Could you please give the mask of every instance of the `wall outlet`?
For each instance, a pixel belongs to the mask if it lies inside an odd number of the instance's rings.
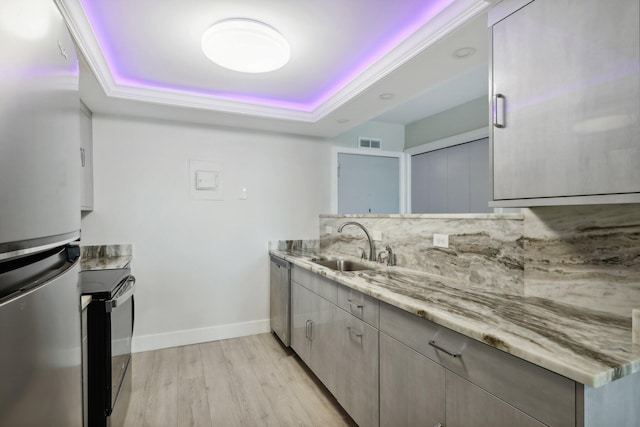
[[[372,233],[372,239],[375,241],[382,241],[382,233],[381,231],[373,230]]]
[[[449,246],[449,237],[448,235],[440,234],[434,234],[433,237],[433,246],[437,247],[448,248]]]
[[[332,227],[330,225],[326,225],[328,226],[325,226],[325,233],[328,234],[332,234]]]

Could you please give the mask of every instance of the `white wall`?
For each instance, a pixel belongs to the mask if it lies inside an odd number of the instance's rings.
[[[377,138],[382,140],[382,145],[381,149],[384,151],[401,152],[405,149],[405,128],[403,125],[376,121],[369,121],[329,140],[334,145],[354,149],[358,149],[358,137],[364,137]]]
[[[406,137],[406,141],[405,148],[415,147],[423,144],[439,140],[488,126],[489,116],[489,105],[488,96],[482,96],[466,103],[425,118],[421,120],[408,124],[405,129]]]
[[[269,276],[268,241],[284,239],[318,239],[318,215],[330,210],[330,144],[316,139],[181,124],[117,118],[96,114],[93,119],[94,147],[95,209],[82,219],[82,244],[132,243],[134,250],[132,269],[137,281],[134,351],[186,344],[268,331],[269,303]],[[225,201],[199,201],[189,199],[189,159],[223,162]],[[248,189],[248,200],[239,200],[242,186]]]

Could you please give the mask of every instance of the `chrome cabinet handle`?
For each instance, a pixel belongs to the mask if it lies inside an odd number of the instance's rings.
[[[86,163],[86,159],[85,150],[84,148],[80,148],[81,158],[81,166],[84,167],[85,167]]]
[[[433,347],[455,358],[459,358],[462,357],[462,354],[458,353],[453,353],[447,350],[436,344],[435,340],[431,340],[428,344]]]
[[[362,338],[363,334],[364,333],[360,332],[353,328],[349,326],[346,328],[349,333],[354,335],[359,338]]]
[[[503,128],[506,126],[505,119],[505,104],[506,98],[501,94],[497,94],[494,96],[493,113],[493,123],[494,127],[499,128]]]
[[[311,336],[312,328],[312,320],[307,320],[305,326],[305,336],[308,340],[312,340]]]
[[[347,303],[352,307],[363,310],[364,305],[355,303],[350,299],[347,299]]]

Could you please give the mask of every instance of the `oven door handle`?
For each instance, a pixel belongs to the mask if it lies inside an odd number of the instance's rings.
[[[111,312],[113,309],[118,307],[123,304],[133,296],[135,289],[136,278],[131,274],[127,280],[129,283],[126,285],[128,288],[125,293],[111,300],[106,301],[106,308],[107,312]]]

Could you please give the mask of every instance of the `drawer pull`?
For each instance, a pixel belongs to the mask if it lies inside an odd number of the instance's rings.
[[[453,353],[443,348],[436,344],[435,340],[431,340],[428,344],[433,347],[455,358],[459,358],[462,357],[462,354],[458,353]]]
[[[349,333],[354,335],[357,337],[362,338],[363,334],[364,333],[360,332],[349,326],[346,328]]]
[[[359,304],[355,303],[350,299],[347,299],[347,303],[352,307],[363,310],[364,306],[363,304]]]

